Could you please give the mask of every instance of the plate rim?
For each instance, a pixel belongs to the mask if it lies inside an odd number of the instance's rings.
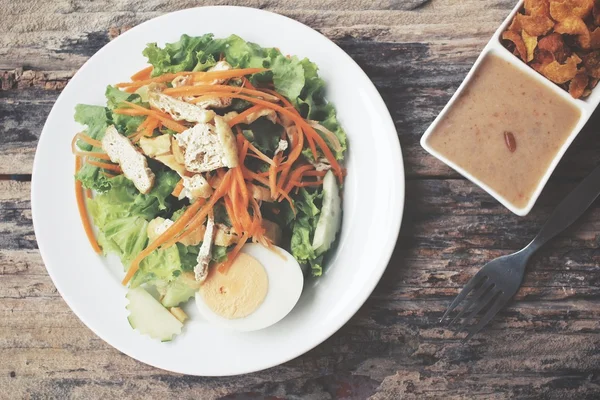
[[[303,23],[281,14],[274,12],[250,7],[221,5],[193,7],[166,13],[150,19],[139,24],[110,41],[95,53],[77,70],[74,77],[82,70],[88,67],[92,60],[102,56],[106,49],[115,46],[132,31],[147,24],[173,15],[215,9],[233,9],[253,13],[268,14],[270,18],[279,18],[286,24],[298,25],[302,29],[308,29],[339,50],[341,56],[345,58],[345,65],[352,66],[358,74],[365,78],[365,88],[371,92],[371,96],[376,103],[376,107],[384,117],[386,129],[396,133],[395,139],[390,137],[389,144],[393,145],[394,156],[389,159],[394,171],[393,176],[401,179],[394,179],[395,188],[394,192],[401,204],[395,204],[397,212],[392,217],[390,233],[392,238],[380,256],[382,266],[370,273],[370,281],[356,297],[354,303],[350,303],[345,309],[341,318],[330,325],[320,334],[305,342],[303,346],[299,346],[287,356],[281,358],[274,362],[266,363],[257,367],[243,369],[229,373],[209,374],[199,374],[191,372],[165,368],[158,364],[147,360],[142,360],[121,346],[115,344],[107,339],[104,334],[99,333],[88,324],[87,318],[83,318],[78,310],[77,301],[66,295],[46,264],[47,257],[45,250],[45,245],[39,240],[36,208],[37,188],[36,171],[39,167],[38,151],[41,139],[47,130],[48,119],[63,96],[64,89],[57,98],[45,122],[38,141],[32,169],[31,194],[31,200],[32,220],[38,248],[48,274],[61,297],[81,322],[97,336],[114,349],[138,361],[159,369],[194,376],[204,376],[209,377],[242,375],[265,370],[288,362],[310,351],[328,339],[352,319],[369,298],[380,281],[388,266],[398,241],[405,205],[405,184],[406,178],[403,158],[400,141],[393,119],[388,108],[376,87],[369,77],[352,57],[334,42],[318,31]]]

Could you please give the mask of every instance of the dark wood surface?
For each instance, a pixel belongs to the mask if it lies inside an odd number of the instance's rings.
[[[122,31],[160,14],[209,2],[141,0],[92,1],[0,0],[0,281],[0,398],[131,398],[248,399],[252,398],[339,399],[503,399],[507,398],[600,399],[600,204],[596,204],[580,221],[541,251],[531,263],[523,286],[513,303],[467,345],[437,322],[450,301],[477,269],[490,259],[517,250],[530,241],[554,207],[600,160],[599,115],[594,116],[569,150],[530,215],[522,218],[511,214],[488,195],[427,154],[418,145],[419,138],[456,89],[490,36],[514,5],[512,0],[438,0],[320,1],[306,0],[214,2],[210,4],[236,4],[273,10],[306,23],[334,40],[359,63],[377,86],[394,118],[405,159],[407,185],[405,215],[396,250],[382,281],[355,317],[330,339],[299,358],[269,370],[243,376],[214,379],[176,375],[144,365],[116,351],[94,335],[67,307],[49,278],[37,250],[30,211],[30,171],[37,141],[46,116],[64,85],[87,58]]]

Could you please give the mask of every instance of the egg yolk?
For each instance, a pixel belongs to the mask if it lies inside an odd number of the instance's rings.
[[[206,305],[215,313],[227,319],[243,318],[251,314],[263,303],[268,291],[268,276],[263,266],[256,259],[245,253],[240,252],[226,273],[217,272],[217,268],[212,268],[206,280],[200,289],[200,293]]]

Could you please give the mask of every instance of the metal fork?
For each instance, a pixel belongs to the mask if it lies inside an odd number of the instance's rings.
[[[597,166],[556,208],[535,238],[523,249],[515,253],[497,258],[489,262],[475,274],[451,304],[439,322],[441,322],[471,293],[461,310],[449,324],[450,325],[464,317],[457,330],[463,330],[479,313],[483,314],[478,323],[468,328],[468,335],[464,340],[468,340],[482,329],[508,302],[517,292],[522,282],[526,266],[531,256],[545,244],[576,221],[589,207],[600,194],[600,166]]]

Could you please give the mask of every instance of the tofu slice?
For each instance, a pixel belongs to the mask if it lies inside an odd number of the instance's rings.
[[[215,108],[217,109],[229,107],[232,103],[233,98],[223,98],[214,96],[216,97],[211,97],[199,102],[195,103],[198,107],[204,108],[202,109]]]
[[[173,119],[178,120],[183,120],[196,123],[206,123],[212,120],[216,114],[211,110],[207,110],[193,104],[188,103],[158,92],[151,92],[149,95],[149,102],[152,107],[164,112],[170,114]]]
[[[173,155],[177,163],[181,164],[185,164],[184,154],[182,149],[177,142],[174,136],[171,135],[171,152]]]
[[[131,180],[135,186],[141,193],[146,194],[151,190],[154,183],[155,177],[154,173],[148,168],[147,160],[145,156],[138,151],[128,138],[120,134],[113,125],[108,127],[102,140],[102,147],[110,158],[112,162],[119,164],[123,172],[124,176]]]
[[[215,125],[205,124],[198,124],[191,128],[179,134],[175,135],[178,145],[184,149],[184,158],[185,168],[191,172],[206,172],[218,169],[224,167],[232,168],[238,166],[238,158],[237,147],[233,133],[227,123],[219,116],[214,116]]]
[[[173,170],[177,172],[180,176],[184,176],[186,172],[186,167],[182,164],[178,163],[174,155],[170,154],[166,154],[166,155],[157,156],[154,158],[158,161],[159,161]]]
[[[234,111],[230,111],[222,116],[225,122],[230,123],[228,122],[239,115],[239,113],[235,111]]]
[[[212,97],[195,104],[199,107],[204,109],[213,108],[225,108],[231,105],[233,98],[228,98]],[[193,85],[192,78],[189,76],[178,76],[171,81],[172,87],[177,87]],[[181,97],[185,101],[189,101],[195,98],[192,96],[187,97]],[[201,82],[200,84],[205,84]]]
[[[258,111],[252,113],[247,116],[244,121],[245,124],[250,124],[257,120],[258,118],[265,117],[274,124],[277,120],[277,114],[274,110],[265,108]],[[222,118],[227,122],[239,115],[236,111],[232,111],[225,114]]]
[[[201,247],[200,248],[199,253],[197,257],[197,264],[194,269],[196,281],[203,282],[206,278],[208,274],[208,269],[211,259],[211,252],[213,243],[214,229],[214,219],[210,214],[207,220],[206,229]]]
[[[187,246],[196,246],[200,244],[203,240],[204,234],[205,236],[206,227],[205,225],[201,225],[197,228],[191,233],[180,240],[179,239],[179,243],[180,243]]]
[[[181,75],[174,78],[171,83],[172,87],[176,87],[187,86],[192,84],[192,79],[190,75]]]
[[[183,176],[183,189],[180,195],[180,199],[186,197],[193,201],[198,198],[208,198],[213,194],[213,190],[206,179],[200,174],[196,174],[191,177]]]
[[[262,219],[262,226],[264,229],[264,236],[270,240],[274,245],[278,245],[281,241],[282,235],[282,231],[279,225],[267,219]]]
[[[238,242],[239,238],[233,229],[223,224],[217,224],[217,228],[214,239],[214,244],[218,246],[229,246]]]
[[[246,124],[250,124],[262,117],[266,117],[267,119],[273,123],[276,123],[277,119],[277,114],[274,110],[265,108],[264,108],[250,114],[246,117],[245,122]]]
[[[148,238],[150,243],[157,239],[161,235],[170,227],[175,223],[171,219],[165,219],[161,217],[157,217],[150,221],[147,227],[147,232]]]
[[[216,71],[221,71],[232,70],[232,66],[226,61],[222,60],[217,62],[214,66],[208,69],[209,72]],[[227,79],[216,79],[209,83],[213,85],[217,84],[221,84],[225,83],[229,80]]]
[[[144,137],[140,138],[139,144],[144,154],[152,158],[161,155],[167,154],[171,152],[171,139],[169,134],[165,134],[152,138]]]

